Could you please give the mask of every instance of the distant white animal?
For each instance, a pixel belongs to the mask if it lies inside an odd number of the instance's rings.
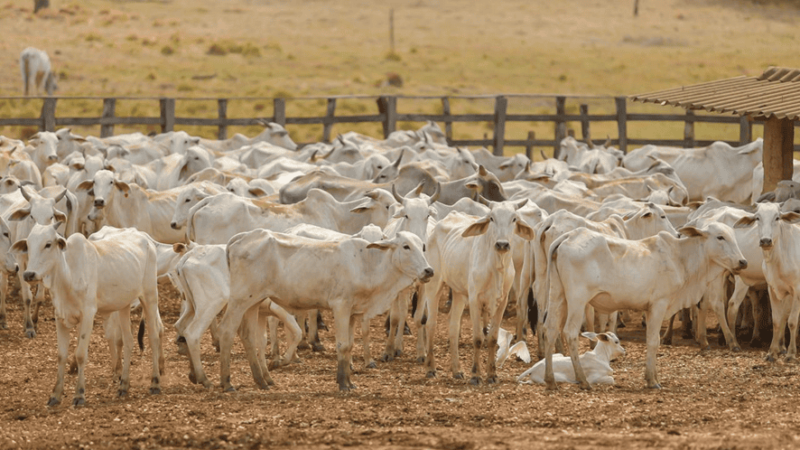
[[[610,361],[625,355],[625,351],[616,335],[612,332],[597,334],[590,332],[583,332],[582,336],[598,342],[595,349],[582,354],[579,358],[590,384],[607,384],[614,385],[613,370],[610,365]],[[556,382],[566,382],[574,384],[578,383],[570,357],[559,353],[553,355],[553,364]],[[545,360],[542,359],[520,375],[516,380],[521,383],[528,384],[532,382],[539,384],[545,384]],[[530,381],[523,381],[526,377],[530,377]]]
[[[32,47],[28,47],[20,53],[20,66],[24,87],[24,93],[27,97],[30,93],[30,86],[32,82],[37,96],[41,91],[45,91],[51,97],[57,88],[56,75],[51,71],[51,65],[49,57],[46,52]]]
[[[525,341],[521,340],[512,346],[511,342],[513,338],[513,333],[501,328],[498,335],[498,349],[496,357],[496,363],[499,368],[501,368],[508,357],[512,355],[518,356],[521,359],[526,363],[530,363],[531,357]]]

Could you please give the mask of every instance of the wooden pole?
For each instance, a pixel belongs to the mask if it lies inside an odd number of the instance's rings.
[[[449,98],[447,97],[442,97],[441,102],[442,100],[442,105],[443,115],[450,116],[451,112]],[[448,144],[452,141],[452,122],[446,119],[445,124],[445,133]]]
[[[46,97],[43,102],[41,114],[41,120],[40,131],[55,132],[55,115],[57,98],[53,97]]]
[[[566,111],[565,105],[566,99],[564,96],[556,96],[556,113],[555,126],[554,137],[555,135],[554,156],[557,159],[559,154],[561,141],[567,136],[566,125],[564,118]]]
[[[161,128],[163,133],[174,131],[175,119],[175,98],[160,98],[161,122]]]
[[[638,17],[639,7],[639,0],[634,0],[633,16],[636,17]]]
[[[591,138],[590,123],[587,117],[589,113],[588,106],[587,104],[581,104],[579,107],[581,118],[581,130],[582,140],[588,143]]]
[[[763,151],[764,181],[763,192],[773,191],[776,187],[779,180],[791,180],[793,173],[793,152],[794,130],[794,121],[787,119],[778,119],[773,116],[766,121],[764,127],[764,143]]]
[[[627,153],[627,101],[626,97],[615,97],[617,117],[619,149],[626,153]]]
[[[752,123],[751,119],[747,116],[742,116],[740,119],[740,133],[739,144],[744,145],[752,141]]]
[[[327,101],[327,106],[326,115],[324,119],[323,128],[323,141],[329,143],[332,129],[334,123],[333,120],[335,114],[336,104],[336,98],[329,98]]]
[[[273,100],[274,106],[274,112],[273,121],[285,127],[286,121],[286,106],[285,99],[281,98],[276,98]]]
[[[694,111],[686,109],[686,117],[684,129],[684,148],[693,148],[696,146],[695,137],[695,123],[694,119],[695,115]]]
[[[227,99],[218,99],[218,116],[221,122],[218,128],[218,140],[223,140],[227,139],[227,125],[224,123],[227,118]]]
[[[494,130],[493,145],[493,154],[496,156],[503,156],[504,152],[505,130],[507,106],[508,101],[506,97],[502,96],[498,96],[495,100]]]
[[[380,114],[384,116],[382,124],[383,124],[384,138],[388,138],[389,135],[396,130],[397,115],[396,104],[397,97],[392,96],[382,96],[377,99],[377,102]]]
[[[103,101],[103,106],[102,119],[113,119],[115,116],[115,110],[116,98],[105,98]],[[114,135],[114,123],[101,123],[100,136],[103,137],[109,137]]]

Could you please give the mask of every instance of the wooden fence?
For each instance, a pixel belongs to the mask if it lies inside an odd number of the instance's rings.
[[[753,119],[716,115],[696,115],[692,110],[682,114],[654,114],[628,113],[626,97],[599,97],[552,95],[494,95],[480,96],[413,97],[409,96],[341,96],[323,97],[327,102],[326,115],[317,117],[286,117],[286,98],[273,98],[273,115],[269,117],[247,118],[227,118],[228,102],[232,100],[266,100],[262,98],[201,99],[195,98],[157,98],[125,97],[113,98],[91,97],[44,97],[40,118],[0,118],[0,126],[37,126],[40,130],[53,131],[60,126],[101,126],[101,137],[113,135],[115,125],[157,125],[164,132],[172,131],[177,125],[218,127],[218,139],[225,139],[228,135],[228,127],[255,125],[264,119],[284,125],[323,124],[322,141],[330,142],[333,124],[376,122],[382,123],[384,138],[397,129],[397,122],[417,122],[432,121],[443,123],[446,136],[451,145],[492,147],[495,154],[502,155],[506,146],[525,147],[529,157],[532,147],[552,147],[558,152],[559,142],[572,131],[567,129],[567,122],[580,122],[580,138],[585,140],[591,137],[591,122],[616,122],[617,137],[610,142],[625,152],[632,145],[655,144],[688,148],[709,144],[713,141],[695,140],[695,123],[739,124],[739,140],[726,141],[735,146],[751,142]],[[628,137],[628,123],[636,121],[669,122],[684,122],[684,139],[632,139]],[[56,117],[56,102],[87,98],[103,102],[101,117]],[[508,112],[508,97],[532,97],[554,99],[555,108],[553,114],[512,114]],[[554,128],[554,139],[537,139],[533,131],[528,133],[527,139],[506,139],[506,125],[512,122],[551,122]],[[150,100],[160,102],[160,113],[159,117],[119,117],[115,115],[117,100]],[[218,108],[217,118],[176,117],[176,101],[216,100]],[[493,124],[492,136],[485,135],[483,139],[453,140],[452,125],[457,122],[488,122]],[[489,114],[451,114],[450,99],[494,99],[494,112]],[[378,113],[362,115],[335,115],[337,99],[376,99]],[[425,99],[441,102],[442,114],[400,114],[397,107],[399,99]],[[614,114],[590,114],[588,104],[579,104],[579,114],[567,114],[566,98],[584,99],[588,98],[614,101]],[[19,99],[24,97],[0,97],[0,100]]]

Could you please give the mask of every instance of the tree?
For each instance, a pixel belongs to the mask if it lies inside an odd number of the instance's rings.
[[[34,0],[34,13],[36,13],[41,9],[47,8],[50,6],[49,1],[50,0]]]

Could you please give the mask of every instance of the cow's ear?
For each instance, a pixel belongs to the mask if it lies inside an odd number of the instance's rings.
[[[790,223],[794,223],[800,220],[800,214],[799,214],[795,212],[789,212],[781,214],[781,220],[786,221]]]
[[[465,182],[465,187],[472,190],[479,190],[480,186],[480,185],[477,180],[473,180],[466,183]]]
[[[753,215],[749,216],[745,216],[740,219],[734,224],[733,228],[743,228],[751,226],[755,221],[755,217],[756,216]]]
[[[173,251],[176,253],[181,254],[187,250],[187,248],[186,244],[182,243],[176,243],[174,244],[173,245]]]
[[[462,237],[469,237],[481,235],[487,232],[489,221],[489,216],[487,216],[470,225],[462,234]]]
[[[61,237],[59,237],[56,242],[60,250],[64,250],[67,244],[65,239]]]
[[[114,182],[117,188],[121,190],[124,194],[126,198],[127,197],[130,190],[130,188],[128,184],[124,182],[115,180]]]
[[[78,185],[77,189],[80,190],[88,190],[93,188],[94,182],[93,180],[89,180],[83,182]]]
[[[592,341],[597,341],[599,337],[600,336],[593,332],[585,332],[581,333],[581,336],[585,337],[591,340]]]
[[[12,251],[18,253],[27,253],[28,249],[27,242],[26,240],[20,240],[15,243],[11,248]]]
[[[252,195],[258,197],[262,197],[268,195],[266,191],[265,191],[261,188],[257,187],[253,187],[248,190],[248,192]]]
[[[689,237],[693,237],[704,236],[707,234],[694,226],[685,226],[678,230],[679,234],[683,236]]]
[[[533,239],[535,234],[532,228],[523,221],[519,219],[516,223],[515,233],[522,238],[529,241]]]
[[[600,341],[607,342],[611,341],[606,333],[602,333],[597,335],[597,339]]]
[[[390,242],[384,240],[376,242],[372,243],[371,243],[365,248],[370,249],[388,250],[394,247],[394,244]]]
[[[373,202],[369,202],[361,206],[356,207],[350,210],[351,213],[364,213],[370,211],[371,208],[373,204]]]
[[[30,205],[28,208],[20,209],[16,210],[9,218],[9,220],[14,221],[19,221],[27,218],[30,214],[31,210]]]
[[[67,219],[66,215],[62,212],[55,210],[54,215],[54,217],[57,222],[66,223]]]

